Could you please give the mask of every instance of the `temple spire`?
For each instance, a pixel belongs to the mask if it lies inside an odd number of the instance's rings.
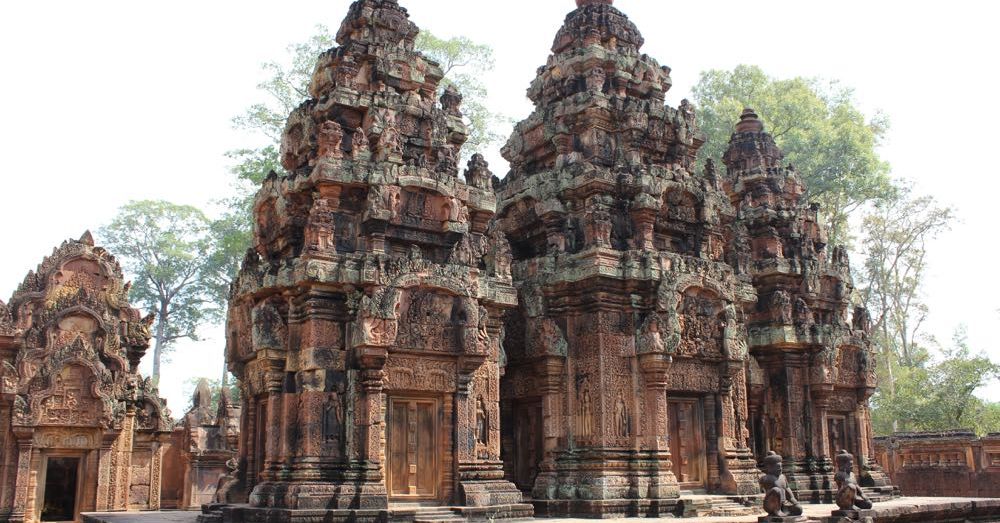
[[[576,4],[578,8],[594,5],[613,5],[613,0],[576,0]]]

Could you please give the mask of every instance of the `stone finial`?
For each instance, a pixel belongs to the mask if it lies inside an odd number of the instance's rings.
[[[92,234],[89,230],[86,230],[79,240],[78,242],[91,247],[95,246],[95,241]]]
[[[613,5],[613,0],[576,0],[576,4],[578,8],[594,5]]]
[[[741,133],[746,132],[763,132],[764,128],[763,124],[759,119],[759,117],[753,108],[745,108],[742,113],[740,119],[736,126],[736,131]]]
[[[212,397],[212,392],[209,384],[206,379],[202,378],[198,383],[193,394],[192,401],[193,408],[199,408],[208,407],[211,405]]]

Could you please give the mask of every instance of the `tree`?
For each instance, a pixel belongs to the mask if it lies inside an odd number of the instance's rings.
[[[203,324],[221,317],[219,308],[214,306],[210,279],[217,271],[209,255],[213,250],[213,238],[210,228],[210,222],[200,210],[194,207],[159,201],[132,201],[121,208],[115,218],[107,225],[99,230],[100,237],[109,250],[119,256],[125,269],[134,279],[130,294],[132,301],[155,312],[153,376],[154,381],[159,381],[161,360],[172,349],[175,342],[184,338],[197,340],[197,329]]]
[[[467,160],[472,154],[485,151],[488,147],[501,143],[504,137],[496,130],[506,119],[488,109],[486,102],[488,90],[481,76],[494,68],[493,50],[490,46],[477,43],[466,37],[460,36],[445,40],[437,37],[430,32],[422,31],[416,41],[416,48],[426,56],[439,63],[444,73],[441,89],[445,88],[449,85],[453,86],[464,96],[462,110],[467,120],[470,132],[469,137],[463,148],[463,159]]]
[[[699,112],[699,123],[709,139],[699,154],[701,159],[720,159],[744,107],[753,107],[760,114],[790,163],[795,165],[807,183],[810,199],[821,204],[824,219],[831,228],[831,244],[848,244],[848,216],[866,204],[893,195],[888,164],[879,157],[877,149],[887,130],[887,120],[880,114],[868,119],[854,104],[852,91],[832,82],[804,78],[778,79],[768,76],[760,67],[741,65],[731,71],[711,70],[703,73],[693,90],[693,97]]]
[[[912,349],[918,342],[928,309],[921,296],[921,288],[925,272],[928,243],[950,228],[954,220],[954,212],[951,208],[939,206],[932,196],[913,197],[910,187],[900,187],[896,195],[875,204],[863,219],[864,235],[862,241],[864,264],[860,279],[862,300],[873,315],[874,329],[883,350],[895,355],[902,364],[911,366],[916,363]]]
[[[926,350],[919,345],[924,336],[922,330],[929,309],[922,298],[922,286],[927,264],[928,242],[949,229],[954,219],[953,209],[938,206],[932,197],[913,197],[911,188],[901,187],[896,194],[873,205],[863,220],[864,235],[861,243],[864,259],[863,268],[858,276],[861,299],[873,316],[873,339],[880,352],[879,373],[887,404],[910,391],[900,390],[900,383],[911,384],[922,374],[921,366]],[[897,412],[891,409],[885,412]]]
[[[912,365],[901,366],[896,377],[895,394],[890,396],[885,388],[874,396],[872,413],[874,429],[877,433],[886,434],[896,431],[935,431],[962,428],[972,429],[981,434],[1000,431],[1000,403],[985,401],[975,395],[976,391],[1000,376],[1000,366],[982,354],[972,355],[964,330],[960,329],[955,333],[951,347],[937,347],[938,358],[931,360],[928,352],[921,347],[914,351]]]

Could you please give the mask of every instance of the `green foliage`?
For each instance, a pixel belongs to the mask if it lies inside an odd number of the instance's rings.
[[[743,109],[748,106],[756,109],[786,155],[788,161],[798,169],[807,184],[811,200],[821,204],[825,221],[831,227],[831,244],[849,244],[849,215],[867,203],[891,196],[893,191],[888,164],[879,157],[877,149],[887,130],[887,121],[881,114],[869,119],[855,107],[852,91],[832,82],[804,78],[778,79],[769,76],[757,66],[740,65],[731,71],[715,70],[704,72],[693,90],[694,101],[698,107],[699,124],[709,139],[700,152],[700,159],[720,159]]]
[[[951,346],[937,348],[938,357],[931,360],[923,349],[916,349],[911,365],[900,365],[895,372],[895,392],[892,396],[887,388],[883,388],[872,399],[873,428],[877,434],[889,434],[895,431],[935,431],[962,428],[972,429],[981,434],[1000,431],[1000,403],[986,401],[974,395],[977,390],[1000,377],[1000,365],[994,363],[984,354],[972,354],[964,330],[959,330],[955,335]]]
[[[468,140],[463,148],[463,157],[466,161],[473,154],[477,152],[483,153],[489,147],[501,143],[504,137],[497,132],[497,127],[506,122],[505,118],[489,110],[485,102],[489,92],[482,79],[483,75],[493,69],[495,64],[491,46],[479,44],[464,36],[460,36],[445,40],[423,30],[418,36],[415,47],[427,57],[439,63],[444,73],[444,79],[441,83],[442,90],[449,85],[453,86],[464,96],[462,110],[467,120],[470,132]]]
[[[861,299],[873,316],[876,339],[884,354],[895,354],[895,360],[909,366],[917,364],[912,349],[917,343],[928,309],[921,296],[921,289],[925,272],[929,242],[950,229],[955,218],[954,209],[939,206],[932,196],[914,196],[910,187],[900,186],[896,194],[873,205],[863,219],[863,236],[861,245],[864,256],[863,270],[858,276]]]
[[[185,411],[190,410],[193,405],[193,394],[199,383],[202,379],[206,380],[212,393],[211,402],[211,407],[214,412],[218,409],[222,389],[221,380],[198,377],[193,377],[186,380],[182,389],[183,395],[189,398]],[[241,399],[240,393],[239,382],[231,380],[225,385],[229,393],[230,402],[235,405],[240,403]]]
[[[119,257],[125,269],[134,279],[130,294],[133,302],[156,313],[153,378],[158,381],[161,360],[177,340],[186,338],[196,340],[198,326],[221,318],[221,308],[214,306],[210,280],[220,269],[212,263],[214,240],[210,222],[200,210],[194,207],[159,201],[132,201],[121,208],[116,217],[98,231],[102,244]]]

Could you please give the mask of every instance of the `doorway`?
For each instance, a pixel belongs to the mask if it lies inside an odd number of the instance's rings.
[[[513,456],[514,466],[514,482],[519,489],[531,493],[538,473],[538,466],[543,456],[543,425],[542,405],[540,400],[515,405],[514,410],[515,427],[514,442],[515,451]]]
[[[702,403],[700,399],[694,398],[671,398],[668,402],[668,410],[670,447],[674,473],[682,489],[700,489],[706,486],[707,465]]]
[[[44,488],[42,496],[43,500],[40,521],[45,522],[72,522],[76,520],[79,482],[80,458],[76,457],[58,457],[50,456],[45,459],[44,472]]]
[[[390,396],[389,401],[387,428],[388,453],[387,478],[390,498],[406,500],[434,500],[438,498],[441,479],[440,453],[439,449],[441,445],[440,434],[441,402],[436,399],[396,398]]]

